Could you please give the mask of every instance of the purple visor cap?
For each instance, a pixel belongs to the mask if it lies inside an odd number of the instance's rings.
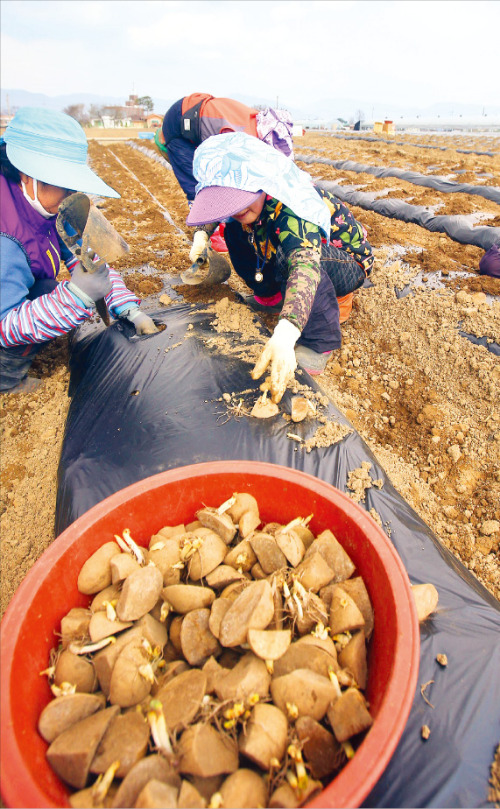
[[[230,187],[211,186],[203,189],[197,193],[186,221],[187,225],[202,225],[214,222],[219,222],[228,218],[250,206],[260,197],[263,191],[251,192]]]

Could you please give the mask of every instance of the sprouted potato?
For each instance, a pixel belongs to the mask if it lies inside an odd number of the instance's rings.
[[[49,742],[48,761],[64,782],[78,790],[70,796],[71,806],[219,806],[301,806],[324,788],[353,755],[373,721],[364,693],[367,681],[367,645],[375,619],[367,590],[351,559],[329,529],[316,536],[308,525],[314,516],[296,517],[286,525],[261,521],[257,500],[247,493],[235,493],[217,507],[201,504],[190,524],[159,527],[145,550],[135,542],[127,529],[111,538],[86,561],[78,578],[79,589],[90,596],[88,610],[72,609],[61,621],[61,645],[53,653],[46,673],[55,698],[41,713],[38,732]]]

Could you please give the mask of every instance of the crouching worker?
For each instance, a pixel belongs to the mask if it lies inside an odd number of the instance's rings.
[[[0,185],[1,189],[0,258],[1,299],[0,304],[0,391],[29,392],[39,386],[40,380],[26,376],[35,355],[47,341],[70,331],[91,317],[95,311],[95,301],[104,298],[112,317],[125,317],[133,323],[138,333],[149,333],[157,330],[151,318],[139,310],[139,300],[125,285],[119,273],[105,265],[95,273],[86,273],[77,258],[58,237],[55,221],[60,203],[74,191],[116,198],[121,196],[102,181],[87,165],[87,141],[84,131],[76,121],[66,114],[41,108],[23,107],[13,118],[0,141]],[[71,281],[56,281],[62,259],[71,275]]]
[[[269,144],[284,154],[293,158],[293,123],[288,111],[269,108],[258,110],[247,106],[233,99],[216,97],[206,93],[194,93],[180,99],[171,106],[164,116],[162,127],[155,132],[155,142],[160,152],[167,156],[176,177],[187,198],[189,206],[194,201],[196,182],[193,172],[193,160],[196,147],[208,138],[217,134],[243,131]],[[193,244],[189,256],[192,263],[196,262],[207,247],[208,239],[207,234],[201,233]],[[226,247],[222,233],[219,229],[211,238],[211,247],[220,252],[226,252]]]
[[[225,236],[231,261],[236,272],[254,292],[255,302],[265,307],[280,308],[279,320],[252,373],[254,379],[260,378],[270,365],[272,400],[279,403],[298,363],[312,375],[322,373],[332,352],[341,346],[340,322],[348,317],[348,311],[340,317],[339,300],[352,307],[352,294],[370,274],[373,262],[372,249],[366,238],[366,232],[342,203],[330,193],[314,186],[310,176],[298,168],[293,161],[266,144],[244,133],[215,135],[200,145],[195,154],[194,171],[199,181],[196,196],[186,221],[188,225],[203,226],[209,233],[215,222],[226,221]]]

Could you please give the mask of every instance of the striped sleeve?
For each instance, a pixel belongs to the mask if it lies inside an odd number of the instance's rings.
[[[0,346],[5,347],[34,343],[44,342],[59,336],[82,324],[93,314],[93,310],[85,307],[77,296],[72,294],[67,288],[68,282],[64,281],[59,284],[54,291],[33,300],[26,300],[7,314],[0,322]]]
[[[71,254],[71,256],[66,260],[63,259],[65,262],[66,267],[70,273],[72,272],[75,267],[79,262],[79,261],[78,257],[73,254]]]
[[[112,284],[112,288],[109,294],[105,298],[107,306],[111,314],[115,318],[132,306],[140,304],[140,299],[127,288],[120,274],[111,267],[109,270],[109,277]]]

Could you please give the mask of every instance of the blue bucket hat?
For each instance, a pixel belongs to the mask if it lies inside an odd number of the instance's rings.
[[[78,122],[67,114],[57,111],[34,107],[23,107],[18,111],[5,130],[3,137],[6,144],[7,157],[14,167],[27,175],[45,183],[63,188],[106,197],[121,198],[119,194],[96,175],[87,164],[88,143],[84,131]]]

